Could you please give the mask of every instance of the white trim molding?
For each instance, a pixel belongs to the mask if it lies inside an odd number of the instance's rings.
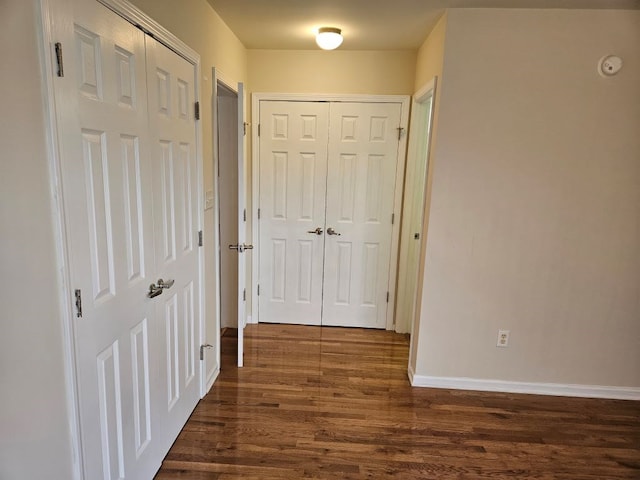
[[[640,400],[640,387],[627,387],[592,385],[547,383],[510,381],[461,377],[445,377],[416,375],[410,367],[408,374],[411,385],[415,387],[424,387],[448,389],[526,394],[609,399],[632,400]]]

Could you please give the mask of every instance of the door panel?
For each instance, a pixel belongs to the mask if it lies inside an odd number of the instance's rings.
[[[65,77],[57,79],[56,86],[62,182],[71,284],[81,292],[83,315],[73,322],[84,478],[95,479],[152,478],[167,451],[199,397],[197,349],[198,331],[198,261],[194,240],[197,210],[195,125],[191,114],[195,91],[193,67],[165,48],[147,47],[144,33],[96,1],[76,0],[73,6],[73,25],[64,41],[73,53],[65,58]],[[148,298],[149,285],[161,277],[176,280],[174,285],[157,298]],[[150,128],[150,111],[153,118],[163,117]]]
[[[397,127],[400,123],[400,104],[352,103],[331,103],[326,204],[326,227],[334,229],[337,235],[326,235],[322,325],[386,328],[387,295],[392,231],[392,220],[398,151]]]
[[[149,359],[157,355],[157,332],[152,325],[154,305],[145,295],[155,272],[153,242],[151,167],[149,163],[144,33],[96,2],[78,2],[74,6],[74,21],[69,44],[73,43],[72,54],[65,61],[66,74],[56,94],[60,112],[61,165],[71,277],[74,288],[81,290],[83,315],[75,319],[74,332],[84,474],[86,478],[151,478],[161,462],[154,440],[159,434],[153,399],[159,390],[153,380]]]
[[[199,400],[200,362],[195,360],[198,353],[200,302],[197,297],[199,291],[198,254],[195,243],[197,219],[196,132],[193,108],[195,93],[195,73],[192,65],[152,38],[146,37],[150,138],[153,173],[156,252],[156,270],[166,282],[175,281],[157,300],[157,321],[163,325],[158,361],[162,390],[160,408],[164,426],[160,446],[162,452],[166,453]]]
[[[322,303],[322,279],[324,236],[312,233],[317,227],[324,229],[324,218],[326,183],[328,121],[329,105],[325,103],[303,102],[276,102],[268,101],[260,104],[260,192],[261,218],[259,239],[260,245],[260,279],[259,306],[260,322],[320,324]]]

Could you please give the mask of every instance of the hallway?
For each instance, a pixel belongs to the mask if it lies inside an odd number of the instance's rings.
[[[192,479],[375,479],[479,479],[483,478],[554,479],[637,479],[640,474],[640,402],[411,388],[406,377],[408,338],[389,331],[261,324],[248,326],[245,331],[245,368],[235,368],[235,330],[228,330],[222,338],[222,372],[208,395],[200,402],[165,459],[155,480]]]

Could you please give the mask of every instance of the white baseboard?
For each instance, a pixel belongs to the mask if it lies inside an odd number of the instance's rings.
[[[254,322],[251,315],[248,315],[247,318],[247,324],[255,324],[258,322]]]
[[[415,387],[424,387],[497,392],[533,394],[559,396],[632,400],[640,400],[640,388],[592,385],[523,382],[455,377],[441,377],[416,375],[412,368],[408,368],[408,374],[411,385]]]

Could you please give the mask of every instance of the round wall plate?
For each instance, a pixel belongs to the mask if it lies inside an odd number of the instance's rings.
[[[615,55],[608,55],[601,58],[598,65],[598,72],[603,76],[612,76],[617,74],[621,70],[623,63],[621,58]]]

